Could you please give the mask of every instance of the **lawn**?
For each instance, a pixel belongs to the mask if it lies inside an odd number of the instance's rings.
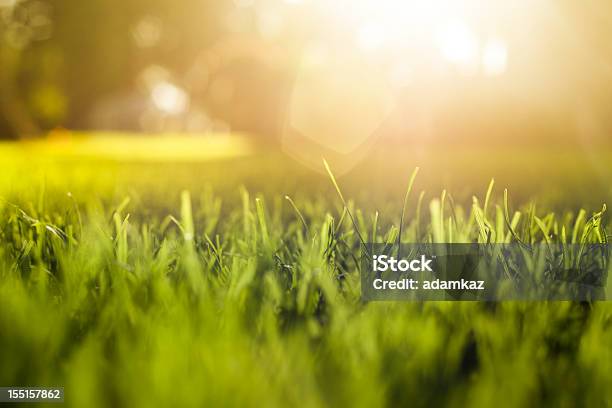
[[[139,140],[115,137],[78,143],[59,141],[29,145],[0,144],[0,385],[64,386],[67,406],[378,406],[609,406],[612,402],[612,306],[607,302],[361,302],[359,273],[360,239],[383,243],[399,235],[403,208],[402,242],[530,241],[601,242],[607,240],[608,217],[604,205],[611,198],[609,152],[588,154],[560,149],[504,150],[503,154],[473,149],[377,152],[344,174],[332,177],[322,168],[314,171],[277,151],[251,148],[246,142],[177,141]],[[403,207],[409,179],[417,165],[421,169]],[[517,237],[504,220],[510,219]]]

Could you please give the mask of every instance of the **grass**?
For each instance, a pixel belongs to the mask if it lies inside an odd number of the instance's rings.
[[[525,200],[519,204],[492,183],[473,198],[456,198],[447,190],[435,196],[424,194],[415,173],[399,173],[398,201],[356,201],[355,179],[317,176],[264,155],[203,165],[159,164],[128,165],[110,161],[38,160],[39,155],[18,156],[5,154],[0,185],[0,385],[64,385],[67,406],[315,406],[338,405],[371,406],[409,404],[415,406],[606,406],[612,403],[612,308],[608,303],[538,302],[475,303],[471,302],[362,303],[358,275],[361,241],[402,242],[603,242],[608,218],[600,205],[585,210],[569,199],[550,207]]]

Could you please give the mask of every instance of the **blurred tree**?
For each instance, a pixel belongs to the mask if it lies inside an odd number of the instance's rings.
[[[7,1],[0,3],[0,87],[0,137],[14,137],[18,135],[26,135],[35,133],[38,129],[30,113],[19,86],[19,80],[23,63],[23,57],[24,49],[28,47],[33,39],[33,31],[32,22],[27,15],[26,2]]]
[[[89,118],[92,108],[107,95],[136,89],[139,76],[149,65],[162,65],[178,77],[184,75],[198,55],[219,36],[222,30],[221,12],[232,2],[204,1],[186,1],[180,5],[162,0],[89,0],[0,0],[0,137],[9,138],[26,137],[56,126],[75,128],[87,128],[91,124]],[[154,40],[138,38],[143,34],[138,32],[151,21],[158,25]]]

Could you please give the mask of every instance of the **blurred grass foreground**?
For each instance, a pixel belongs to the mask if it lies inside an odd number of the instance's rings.
[[[259,151],[236,160],[227,156],[246,153],[244,144],[231,141],[148,139],[107,138],[0,146],[0,385],[64,386],[67,407],[205,406],[509,406],[608,406],[612,400],[612,309],[609,303],[539,302],[476,303],[470,302],[360,302],[358,230],[370,242],[393,242],[399,234],[400,212],[410,172],[398,174],[397,199],[375,198],[369,184],[361,184],[363,206],[355,187],[344,192],[348,201],[343,205],[329,178],[308,172],[278,155]],[[601,206],[580,208],[581,196],[538,206],[526,199],[511,201],[511,227],[504,222],[502,187],[466,185],[475,198],[454,200],[451,191],[424,193],[418,178],[407,204],[401,239],[405,242],[512,242],[515,236],[525,242],[601,242],[607,239],[608,220]],[[580,167],[572,167],[578,180],[589,183]],[[489,233],[483,234],[474,217],[481,218]],[[472,162],[480,173],[489,165]],[[342,189],[351,175],[337,179]],[[539,199],[548,194],[540,188]]]

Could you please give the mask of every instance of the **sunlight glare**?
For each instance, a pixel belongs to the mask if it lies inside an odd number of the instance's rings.
[[[463,21],[452,21],[442,26],[438,31],[437,40],[439,50],[443,57],[449,62],[463,68],[476,66],[479,52],[479,41],[477,36],[467,24]]]
[[[502,75],[507,69],[508,51],[505,42],[499,39],[489,39],[484,47],[482,55],[482,66],[484,74],[488,76],[497,76]]]
[[[362,50],[367,51],[372,51],[378,49],[385,44],[386,36],[384,25],[373,22],[369,22],[362,25],[359,29],[357,35],[357,41],[358,45]]]

